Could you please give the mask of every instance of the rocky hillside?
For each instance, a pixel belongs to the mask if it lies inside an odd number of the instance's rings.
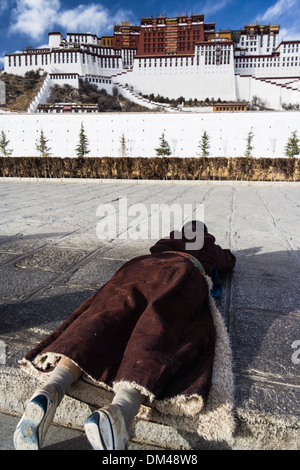
[[[21,76],[12,74],[8,74],[5,72],[1,74],[0,79],[5,83],[6,87],[6,105],[2,105],[2,108],[13,111],[19,111],[23,112],[27,110],[30,104],[38,92],[42,85],[45,79],[45,75],[40,75],[39,72],[30,71],[25,74],[25,77]]]
[[[116,86],[113,91],[113,95],[108,94],[104,89],[100,90],[94,85],[86,81],[81,81],[80,84],[79,89],[77,90],[68,85],[61,86],[55,85],[51,90],[51,94],[47,103],[72,102],[79,104],[97,104],[99,112],[148,112],[149,109],[138,105],[128,100],[120,94],[119,94]]]

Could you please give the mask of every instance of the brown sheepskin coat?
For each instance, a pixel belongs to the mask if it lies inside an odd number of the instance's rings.
[[[52,333],[25,356],[21,363],[24,369],[35,369],[35,376],[52,370],[60,357],[65,356],[81,367],[87,380],[107,389],[116,391],[121,382],[128,382],[147,395],[149,404],[163,415],[175,415],[196,418],[202,410],[208,399],[213,381],[219,392],[212,394],[212,401],[223,400],[231,408],[232,381],[230,366],[230,349],[221,317],[209,293],[212,286],[210,279],[215,267],[221,273],[232,270],[235,264],[235,257],[229,250],[225,250],[215,244],[215,238],[210,234],[205,234],[203,249],[188,252],[199,260],[205,268],[206,276],[202,275],[192,261],[180,255],[166,251],[185,251],[185,239],[175,240],[172,232],[169,238],[160,240],[150,250],[151,254],[137,257],[127,262],[114,274],[112,278],[86,301]],[[207,408],[213,408],[217,404],[211,403]],[[214,438],[218,439],[218,432],[214,431]],[[170,422],[157,418],[161,422]]]

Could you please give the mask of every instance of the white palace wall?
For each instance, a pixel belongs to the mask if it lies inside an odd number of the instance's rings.
[[[148,95],[152,93],[155,95],[159,94],[170,99],[178,99],[181,95],[187,99],[193,99],[204,100],[207,98],[213,98],[217,99],[221,96],[223,100],[233,101],[236,99],[234,70],[232,66],[224,66],[217,69],[214,67],[198,67],[194,65],[188,65],[184,67],[158,67],[156,68],[147,66],[142,68],[137,67],[137,61],[135,61],[133,71],[118,78],[119,83],[132,85],[136,91]]]
[[[194,57],[189,57],[139,58],[135,58],[132,71],[129,73],[118,76],[118,81],[123,84],[127,84],[133,86],[136,91],[145,94],[157,94],[172,99],[176,99],[182,96],[187,99],[193,99],[204,100],[207,98],[213,98],[217,99],[221,96],[223,100],[233,101],[236,100],[235,80],[233,48],[228,46],[222,65],[217,66],[212,64],[206,63],[205,54],[200,47],[196,49]]]
[[[198,145],[204,130],[210,135],[210,156],[240,157],[245,154],[247,136],[252,129],[254,136],[253,143],[254,149],[252,153],[254,157],[284,157],[284,149],[288,139],[293,131],[300,129],[300,111],[292,112],[201,113],[116,113],[47,115],[43,114],[0,114],[0,131],[4,131],[9,142],[9,148],[13,150],[13,156],[39,156],[35,146],[42,129],[48,141],[52,156],[63,157],[76,157],[75,149],[78,144],[81,123],[83,123],[89,143],[90,157],[112,156],[117,157],[121,155],[120,148],[120,140],[123,133],[126,140],[128,151],[128,156],[137,157],[151,157],[156,155],[155,148],[159,146],[159,138],[163,132],[172,149],[174,155],[180,157],[195,157],[199,151]]]

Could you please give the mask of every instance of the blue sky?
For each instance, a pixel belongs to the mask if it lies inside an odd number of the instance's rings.
[[[161,14],[165,14],[169,17],[174,17],[185,12],[197,14],[203,12],[207,22],[215,21],[217,29],[239,29],[247,23],[252,23],[257,21],[261,24],[281,24],[280,39],[300,39],[300,0],[205,0],[201,1],[193,0],[182,1],[178,0],[153,0],[145,2],[138,0],[117,1],[105,0],[98,1],[88,0],[0,0],[0,65],[2,64],[4,55],[21,49],[29,45],[39,47],[48,44],[48,31],[59,31],[65,36],[66,32],[92,32],[99,36],[112,34],[114,24],[124,20],[129,21],[133,24],[140,24],[140,17]]]

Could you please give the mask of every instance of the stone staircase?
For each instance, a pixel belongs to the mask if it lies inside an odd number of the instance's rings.
[[[48,73],[39,91],[29,106],[27,110],[28,113],[33,113],[37,112],[37,109],[40,104],[42,104],[46,103],[49,97],[51,82],[50,76]]]
[[[180,110],[169,105],[165,103],[159,103],[146,99],[131,86],[126,83],[122,83],[124,77],[132,72],[132,68],[127,70],[111,76],[114,85],[117,86],[119,93],[123,95],[126,98],[135,103],[145,107],[152,110],[156,110],[160,107],[160,110],[164,110],[166,112],[180,112]]]

